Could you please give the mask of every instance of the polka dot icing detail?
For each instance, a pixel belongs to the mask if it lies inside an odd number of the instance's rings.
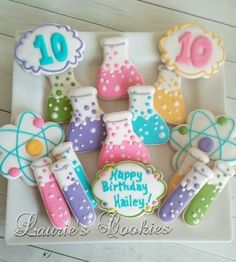
[[[134,85],[144,84],[144,80],[137,69],[129,59],[127,54],[127,50],[128,40],[122,37],[113,37],[111,38],[104,38],[102,41],[102,46],[104,50],[104,57],[103,63],[101,67],[98,72],[97,81],[98,95],[104,99],[119,99],[128,96],[127,91],[128,87]],[[116,52],[116,55],[113,54]]]
[[[204,137],[200,139],[198,143],[198,148],[205,152],[210,152],[214,147],[214,143],[212,139],[208,137]]]
[[[41,128],[44,124],[44,120],[40,118],[35,118],[33,122],[33,125],[38,128]]]
[[[153,96],[155,89],[151,86],[137,86],[139,87],[134,86],[129,88],[128,91],[130,99],[130,111],[132,112],[133,116],[132,122],[133,128],[135,132],[138,136],[142,138],[142,142],[145,144],[150,144],[157,145],[166,143],[169,139],[170,134],[169,129],[166,123],[158,113],[153,107]]]
[[[14,177],[14,178],[19,176],[20,174],[20,170],[18,168],[14,167],[13,167],[9,169],[8,174],[9,176]]]
[[[144,145],[139,137],[135,134],[133,130],[131,121],[132,115],[129,111],[122,111],[124,112],[111,113],[104,116],[104,121],[106,125],[107,135],[102,147],[99,158],[99,167],[103,167],[106,163],[115,163],[126,160],[132,160],[141,162],[145,164],[150,164],[151,158],[148,148]],[[116,132],[117,129],[120,132]],[[130,141],[130,136],[132,138]]]
[[[61,159],[54,163],[52,166],[53,173],[55,174],[57,181],[61,188],[71,210],[75,218],[81,225],[88,226],[92,225],[96,219],[96,214],[94,209],[91,205],[90,201],[87,196],[78,179],[74,169],[69,160],[65,159]],[[66,179],[67,175],[71,177],[71,179]],[[86,207],[90,207],[89,209]]]
[[[97,90],[92,87],[84,87],[79,89],[73,89],[69,95],[71,99],[73,108],[73,116],[69,125],[67,135],[67,140],[73,142],[74,150],[81,152],[89,151],[98,149],[102,146],[102,142],[106,136],[106,132],[105,125],[103,121],[103,113],[98,104],[97,97]]]

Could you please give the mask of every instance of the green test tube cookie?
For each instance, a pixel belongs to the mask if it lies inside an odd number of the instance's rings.
[[[210,179],[208,181],[193,199],[183,213],[183,219],[186,224],[192,226],[198,226],[207,214],[209,210],[213,205],[217,198],[220,194],[232,176],[235,175],[235,169],[231,166],[224,162],[220,160],[216,161],[213,170],[215,175]]]

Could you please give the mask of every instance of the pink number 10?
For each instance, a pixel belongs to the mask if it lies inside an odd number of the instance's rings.
[[[192,38],[192,34],[191,32],[187,32],[180,36],[179,41],[181,44],[181,49],[180,53],[176,58],[176,62],[180,64],[191,65],[198,68],[204,67],[208,63],[211,58],[213,50],[213,49],[212,45],[210,41],[207,37],[203,36],[196,37],[193,41]]]

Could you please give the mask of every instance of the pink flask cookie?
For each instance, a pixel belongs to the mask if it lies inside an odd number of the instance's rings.
[[[51,158],[45,157],[32,162],[31,167],[33,169],[34,173],[40,193],[42,199],[47,213],[50,220],[53,226],[57,228],[65,228],[70,225],[71,221],[71,217],[65,200],[62,192],[56,181],[54,176],[50,169],[50,165],[52,164]]]
[[[103,48],[103,55],[104,59],[98,73],[97,84],[98,93],[100,97],[106,100],[110,100],[123,98],[128,97],[127,89],[131,86],[142,84],[144,84],[144,80],[134,65],[130,60],[128,56],[128,39],[120,36],[118,37],[111,37],[102,39],[101,44]]]
[[[117,112],[104,115],[104,121],[106,125],[107,132],[107,136],[101,150],[99,158],[99,167],[101,168],[105,165],[109,163],[117,163],[121,161],[127,160],[131,160],[141,162],[148,165],[151,161],[151,157],[148,148],[144,145],[139,137],[135,133],[132,126],[132,113],[128,111],[124,111],[120,112]]]

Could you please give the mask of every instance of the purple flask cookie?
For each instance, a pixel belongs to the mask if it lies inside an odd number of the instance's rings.
[[[73,109],[73,115],[70,124],[68,128],[67,137],[67,141],[73,142],[74,151],[85,152],[99,149],[102,145],[102,141],[106,138],[106,130],[105,125],[103,121],[103,112],[100,108],[97,99],[97,90],[93,87],[84,87],[82,88],[77,88],[70,91],[69,96],[71,100]]]
[[[81,184],[70,161],[66,159],[62,159],[55,162],[52,166],[52,171],[56,177],[57,181],[60,186],[68,204],[68,205],[72,212],[75,218],[81,225],[88,226],[92,225],[96,221],[96,216],[95,211],[91,205],[90,201],[85,193]]]
[[[175,220],[182,212],[194,197],[211,177],[214,175],[214,172],[204,164],[200,162],[194,164],[192,168],[185,177],[170,195],[169,195],[160,208],[159,213],[160,219],[165,222],[171,222]]]

